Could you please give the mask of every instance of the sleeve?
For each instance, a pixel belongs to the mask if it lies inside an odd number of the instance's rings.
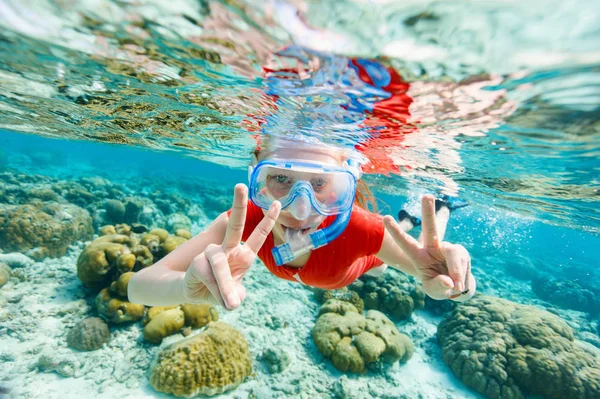
[[[376,255],[380,250],[384,239],[385,228],[382,215],[376,214],[363,209],[355,205],[352,214],[350,222],[347,230],[351,236],[350,241],[353,245],[357,245],[361,250],[360,256]]]
[[[248,201],[244,230],[242,234],[242,241],[245,242],[249,237],[263,217],[262,209],[260,208],[250,201]],[[230,208],[227,212],[227,214],[229,217],[232,211]]]

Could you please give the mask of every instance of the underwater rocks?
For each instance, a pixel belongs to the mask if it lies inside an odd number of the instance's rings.
[[[38,202],[34,204],[20,205],[0,205],[0,242],[3,250],[22,252],[36,260],[40,260],[49,257],[59,257],[65,255],[68,247],[76,241],[91,239],[93,234],[92,219],[87,211],[73,204],[61,204],[53,202],[44,203]]]
[[[188,337],[168,346],[158,354],[150,372],[150,383],[157,391],[178,396],[191,397],[197,395],[216,395],[235,388],[245,380],[252,370],[252,360],[246,339],[241,332],[223,322],[211,322],[204,332]]]
[[[67,336],[67,342],[69,347],[83,351],[92,351],[101,348],[110,338],[110,332],[107,324],[101,319],[96,317],[92,317],[83,320],[74,327],[72,329]]]
[[[351,303],[330,299],[320,309],[318,318],[312,333],[313,340],[323,356],[331,359],[335,367],[344,372],[364,373],[369,365],[381,360],[391,363],[397,361],[405,362],[411,358],[414,350],[412,342],[408,336],[400,333],[394,324],[381,312],[374,310],[369,310],[363,317]]]
[[[600,397],[600,359],[582,348],[574,338],[572,329],[560,318],[550,313],[531,306],[518,304],[502,299],[480,295],[460,305],[442,321],[438,328],[437,335],[444,361],[463,382],[488,398],[519,399],[531,394],[556,399],[566,399],[577,398],[590,399]]]
[[[571,280],[561,280],[550,278],[539,278],[532,281],[532,289],[537,296],[546,301],[564,308],[587,312],[593,315],[600,313],[600,288],[582,282]]]
[[[412,278],[403,273],[399,273],[393,270],[388,269],[385,274],[377,278],[366,275],[357,280],[348,287],[352,291],[357,292],[364,302],[365,308],[378,310],[388,315],[394,320],[398,321],[408,319],[415,309],[421,309],[424,307],[425,293],[420,284],[416,283]]]

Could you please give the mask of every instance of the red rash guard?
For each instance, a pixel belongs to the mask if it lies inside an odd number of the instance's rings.
[[[268,236],[264,244],[258,252],[258,256],[263,262],[272,274],[283,279],[303,283],[310,286],[327,289],[338,289],[349,285],[372,268],[382,265],[384,263],[374,256],[380,250],[383,240],[385,229],[382,216],[374,214],[354,205],[350,220],[345,230],[334,240],[325,246],[312,251],[306,264],[302,268],[287,266],[276,266],[271,251],[274,247],[274,239],[272,233]],[[242,241],[246,241],[264,216],[262,210],[249,200]],[[335,220],[335,216],[328,216],[318,228],[327,227]]]

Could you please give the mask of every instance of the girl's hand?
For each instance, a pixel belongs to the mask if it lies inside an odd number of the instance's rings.
[[[213,244],[209,245],[202,254],[195,257],[187,271],[184,278],[184,297],[188,303],[209,303],[218,304],[229,309],[234,309],[245,299],[246,291],[241,282],[244,275],[249,270],[265,240],[270,233],[280,212],[280,202],[274,202],[262,221],[257,226],[245,243],[241,244],[242,234],[244,229],[248,199],[248,190],[244,184],[237,184],[234,190],[234,197],[232,210],[229,219],[224,240],[221,245]]]
[[[423,240],[422,244],[403,231],[391,216],[385,216],[384,224],[399,247],[405,252],[412,262],[417,273],[421,279],[425,292],[434,299],[451,299],[457,301],[464,301],[472,297],[476,289],[476,282],[471,273],[471,260],[468,252],[463,246],[446,242],[439,242],[435,217],[435,205],[433,196],[427,195],[422,197],[422,228]]]

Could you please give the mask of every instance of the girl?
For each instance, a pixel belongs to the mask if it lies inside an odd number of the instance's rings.
[[[230,309],[238,307],[247,296],[242,281],[257,255],[273,274],[284,279],[326,289],[337,289],[348,285],[365,273],[381,273],[388,265],[421,279],[426,294],[435,299],[467,300],[475,293],[476,283],[471,271],[469,254],[463,246],[442,241],[449,213],[448,208],[442,208],[436,217],[434,198],[428,194],[422,198],[422,235],[419,242],[404,232],[391,216],[382,217],[367,210],[367,203],[373,197],[357,190],[361,184],[358,166],[342,151],[295,141],[271,140],[255,152],[249,174],[249,188],[242,184],[235,185],[232,209],[216,218],[208,228],[182,245],[155,264],[136,273],[129,282],[128,295],[131,302],[154,306],[164,306],[185,303],[214,303]]]

